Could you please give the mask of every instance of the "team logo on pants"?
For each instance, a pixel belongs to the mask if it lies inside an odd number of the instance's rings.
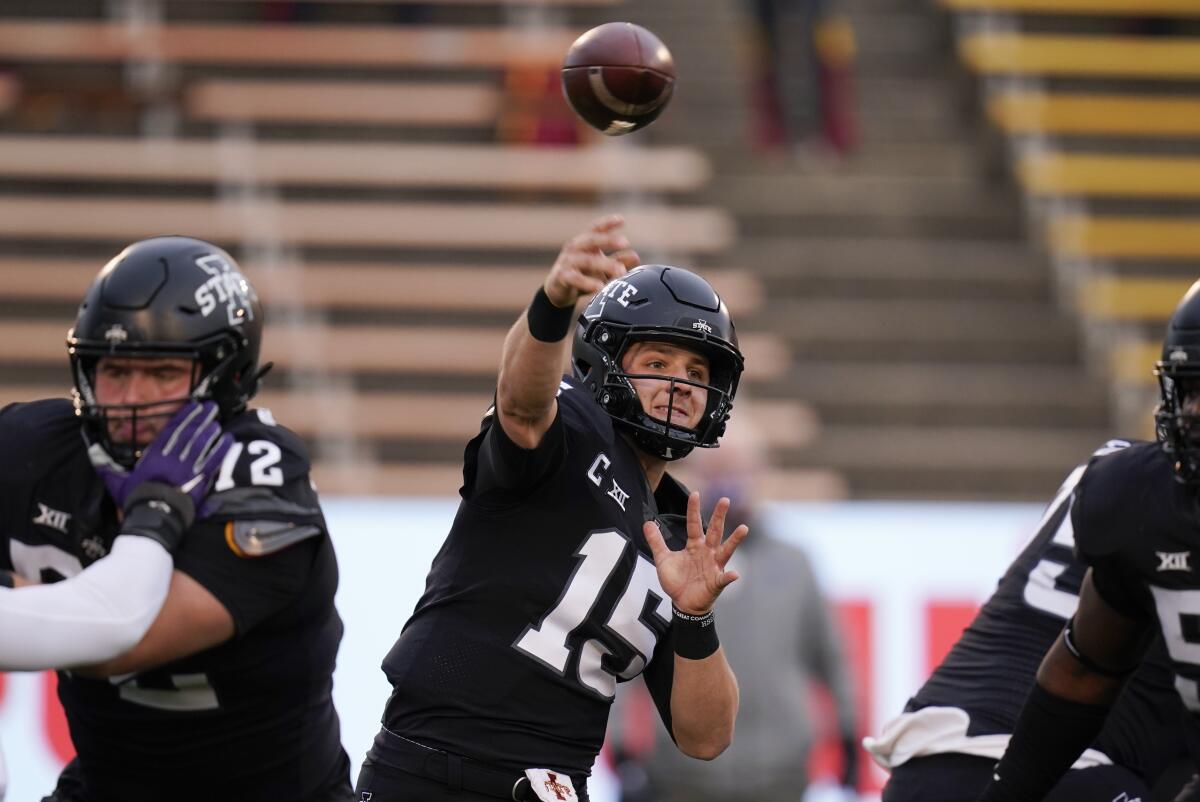
[[[560,773],[544,769],[527,769],[525,773],[537,798],[543,802],[578,802],[579,798],[574,788],[570,777]]]

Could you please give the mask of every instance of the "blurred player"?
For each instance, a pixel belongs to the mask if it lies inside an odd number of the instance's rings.
[[[161,237],[133,244],[107,264],[88,290],[68,339],[76,401],[48,400],[13,405],[0,412],[0,435],[8,457],[0,471],[5,567],[35,581],[50,582],[74,575],[104,557],[131,528],[168,540],[182,536],[167,597],[157,618],[134,648],[107,662],[59,673],[58,690],[78,756],[64,771],[50,802],[198,800],[344,800],[350,796],[348,760],[340,746],[339,724],[331,702],[331,674],[343,626],[332,604],[338,573],[301,441],[265,412],[245,409],[258,386],[262,312],[255,293],[229,255],[206,242],[180,237]],[[192,462],[222,430],[231,436],[223,461]],[[206,426],[218,419],[221,427],[187,436],[191,426]],[[189,423],[189,415],[206,410],[213,414]],[[198,491],[216,477],[209,496]]]
[[[1160,632],[1174,669],[1176,690],[1192,714],[1200,712],[1200,581],[1193,568],[1200,545],[1200,508],[1196,489],[1200,479],[1200,294],[1199,281],[1187,293],[1171,317],[1157,372],[1162,397],[1156,415],[1157,443],[1138,443],[1093,457],[1074,489],[1071,511],[1077,554],[1091,567],[1082,582],[1078,610],[1044,657],[1006,752],[981,800],[1039,800],[1095,737],[1115,701]]]
[[[627,802],[637,799],[665,802],[797,802],[809,788],[809,758],[819,730],[810,701],[816,684],[828,689],[836,711],[838,741],[842,748],[840,784],[847,799],[853,794],[861,749],[855,736],[856,719],[853,686],[836,623],[808,555],[767,524],[759,493],[767,478],[768,456],[766,444],[748,416],[732,418],[719,448],[696,453],[687,462],[688,477],[706,498],[729,497],[731,519],[748,522],[756,534],[741,545],[731,564],[744,579],[722,595],[723,646],[739,681],[739,706],[736,738],[719,760],[701,764],[682,755],[649,717],[638,715],[637,703],[648,704],[638,687],[618,698],[608,734]],[[637,726],[643,722],[653,728],[652,734]]]
[[[601,746],[616,684],[644,672],[663,721],[681,750],[699,758],[715,758],[731,741],[738,687],[717,640],[711,609],[720,591],[737,577],[724,566],[747,531],[743,525],[722,543],[726,499],[718,503],[706,533],[700,518],[700,502],[666,473],[667,464],[696,448],[716,446],[732,403],[743,363],[728,310],[705,280],[679,267],[648,266],[625,272],[637,262],[615,216],[597,222],[565,245],[526,313],[514,325],[505,341],[494,406],[466,450],[462,504],[430,573],[425,593],[383,665],[394,690],[358,781],[359,798],[373,802],[510,799],[586,800],[585,780]],[[563,377],[572,329],[575,377]],[[574,312],[577,299],[596,294],[580,318]]]
[[[1015,726],[1021,703],[1033,685],[1038,664],[1076,608],[1086,566],[1071,553],[1075,540],[1070,513],[1074,490],[1086,466],[1079,466],[1068,476],[1043,515],[1035,536],[1004,574],[997,589],[928,681],[906,705],[905,712],[885,725],[879,738],[866,738],[867,749],[892,776],[883,791],[883,802],[971,802],[987,784]],[[1150,788],[1184,749],[1187,713],[1177,695],[1165,647],[1157,641],[1113,711],[1112,719],[1047,798],[1059,802],[1108,802],[1121,797],[1151,802]],[[1125,441],[1112,441],[1095,453],[1098,458],[1129,446]]]

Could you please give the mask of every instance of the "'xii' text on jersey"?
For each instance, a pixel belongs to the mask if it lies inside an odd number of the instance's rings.
[[[331,676],[343,626],[333,606],[338,571],[300,440],[261,411],[248,411],[225,425],[237,441],[224,461],[213,490],[175,556],[176,569],[199,583],[231,613],[237,631],[231,641],[137,675],[94,679],[81,671],[60,671],[59,690],[89,798],[101,802],[160,802],[164,800],[328,800],[330,790],[347,784],[349,769],[331,699]],[[6,459],[0,473],[0,510],[5,538],[0,565],[45,583],[73,575],[105,555],[118,531],[116,511],[88,458],[78,421],[68,401],[50,400],[10,406],[0,413],[0,439],[6,444]]]
[[[432,567],[425,592],[383,667],[395,689],[383,717],[387,729],[423,744],[507,768],[545,767],[586,776],[603,741],[609,708],[617,683],[646,671],[646,681],[667,723],[674,654],[666,636],[671,620],[670,599],[662,589],[641,530],[644,521],[655,517],[681,534],[687,493],[667,475],[652,496],[633,447],[614,431],[611,419],[572,380],[564,380],[558,394],[558,415],[536,450],[516,447],[491,414],[466,451],[462,500],[453,525]]]
[[[997,589],[937,669],[905,708],[909,712],[934,707],[959,708],[969,714],[968,738],[1011,734],[1044,656],[1078,606],[1078,596],[1088,566],[1073,553],[1077,543],[1082,550],[1113,524],[1103,520],[1078,521],[1078,489],[1088,483],[1084,465],[1072,471],[1043,515],[1039,529],[1002,578]],[[1098,763],[1111,760],[1153,781],[1178,753],[1185,737],[1185,713],[1174,690],[1170,665],[1162,642],[1154,643],[1144,663],[1131,678],[1090,753]],[[1095,461],[1102,463],[1143,447],[1113,440],[1097,451]],[[972,747],[959,743],[956,750],[988,755],[985,738]],[[1003,747],[1001,742],[989,756],[999,757]]]
[[[1156,443],[1140,443],[1118,452],[1094,458],[1081,478],[1072,516],[1079,534],[1078,547],[1081,557],[1092,565],[1096,590],[1109,605],[1127,616],[1149,619],[1158,624],[1175,673],[1175,686],[1185,705],[1195,714],[1200,714],[1200,576],[1197,572],[1200,549],[1200,502],[1195,485],[1185,485],[1176,479],[1171,457]]]

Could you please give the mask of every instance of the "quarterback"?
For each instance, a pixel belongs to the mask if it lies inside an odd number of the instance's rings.
[[[743,364],[729,310],[707,282],[685,269],[659,265],[639,267],[617,217],[603,218],[565,245],[534,299],[509,332],[502,355],[495,401],[465,452],[462,500],[454,523],[433,564],[423,596],[382,666],[394,688],[358,782],[359,799],[377,801],[587,800],[586,780],[603,740],[609,709],[619,683],[643,673],[664,723],[682,752],[704,760],[718,756],[732,739],[738,688],[715,633],[713,606],[722,589],[738,577],[724,566],[748,531],[743,525],[723,539],[727,500],[719,501],[707,527],[701,522],[700,501],[665,472],[668,464],[695,449],[716,446],[732,406]],[[576,301],[592,298],[578,317]],[[568,353],[574,370],[564,377]]]

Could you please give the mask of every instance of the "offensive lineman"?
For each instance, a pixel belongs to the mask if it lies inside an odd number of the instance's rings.
[[[1073,493],[1086,466],[1080,465],[1066,479],[1044,513],[1034,537],[1006,571],[996,590],[937,669],[910,701],[901,715],[884,725],[880,737],[866,739],[866,750],[892,775],[883,791],[882,802],[971,802],[988,783],[996,760],[1002,755],[1042,657],[1075,610],[1086,565],[1072,554],[1075,539],[1070,515]],[[1159,640],[1132,679],[1125,695],[1116,705],[1109,723],[1047,798],[1055,802],[1109,802],[1123,798],[1153,802],[1150,788],[1184,749],[1187,713],[1176,692],[1167,652]],[[1130,446],[1126,441],[1109,441],[1093,456],[1102,457]]]
[[[129,505],[130,514],[124,518],[109,554],[63,582],[13,587],[19,577],[0,569],[0,671],[32,671],[111,660],[135,646],[152,624],[168,594],[173,565],[172,558],[184,531],[143,524],[148,514],[137,507],[163,495],[185,494],[190,498],[173,497],[184,510],[203,500],[233,440],[215,421],[217,410],[215,403],[191,401],[177,412],[144,453],[138,485],[146,485],[142,501]],[[7,784],[6,765],[0,756],[0,800],[4,800]],[[182,485],[192,488],[186,493],[178,488]]]
[[[60,672],[58,688],[78,757],[67,766],[48,802],[100,802],[344,800],[350,796],[348,759],[341,748],[338,720],[331,701],[331,674],[343,626],[332,604],[338,572],[301,441],[264,411],[245,408],[258,386],[263,309],[231,256],[207,242],[181,237],[159,237],[132,244],[107,264],[87,291],[68,342],[76,399],[15,404],[0,412],[0,435],[8,454],[0,470],[0,520],[5,538],[0,565],[34,581],[51,582],[77,573],[106,555],[129,523],[182,537],[166,601],[147,634],[133,649],[103,664]],[[190,506],[183,501],[198,482],[173,480],[180,490],[147,495],[145,479],[163,455],[146,445],[175,425],[183,407],[216,407],[221,429],[232,437],[223,460],[205,467],[213,491]]]
[[[615,216],[599,220],[565,245],[531,305],[511,329],[504,346],[494,406],[466,450],[462,499],[455,522],[432,566],[425,593],[382,666],[394,688],[383,715],[383,726],[358,778],[359,799],[375,802],[508,799],[587,800],[586,777],[601,746],[616,685],[643,672],[664,722],[682,752],[710,760],[731,740],[738,688],[716,638],[712,607],[721,590],[737,577],[724,566],[748,530],[741,525],[722,543],[727,500],[718,502],[707,531],[702,527],[698,494],[689,494],[664,469],[694,448],[717,445],[744,365],[727,308],[706,281],[684,269],[662,266],[633,267],[638,262]],[[575,377],[562,376],[573,327]],[[575,301],[596,293],[576,323]]]
[[[1083,581],[1078,610],[1044,656],[1010,743],[980,801],[1040,800],[1104,724],[1110,708],[1156,637],[1160,635],[1172,662],[1175,687],[1193,720],[1200,711],[1200,583],[1193,566],[1200,543],[1200,507],[1197,503],[1200,462],[1200,284],[1195,283],[1172,314],[1155,374],[1159,377],[1161,401],[1155,415],[1157,443],[1143,442],[1093,458],[1080,478],[1071,510],[1078,555],[1091,566]]]

